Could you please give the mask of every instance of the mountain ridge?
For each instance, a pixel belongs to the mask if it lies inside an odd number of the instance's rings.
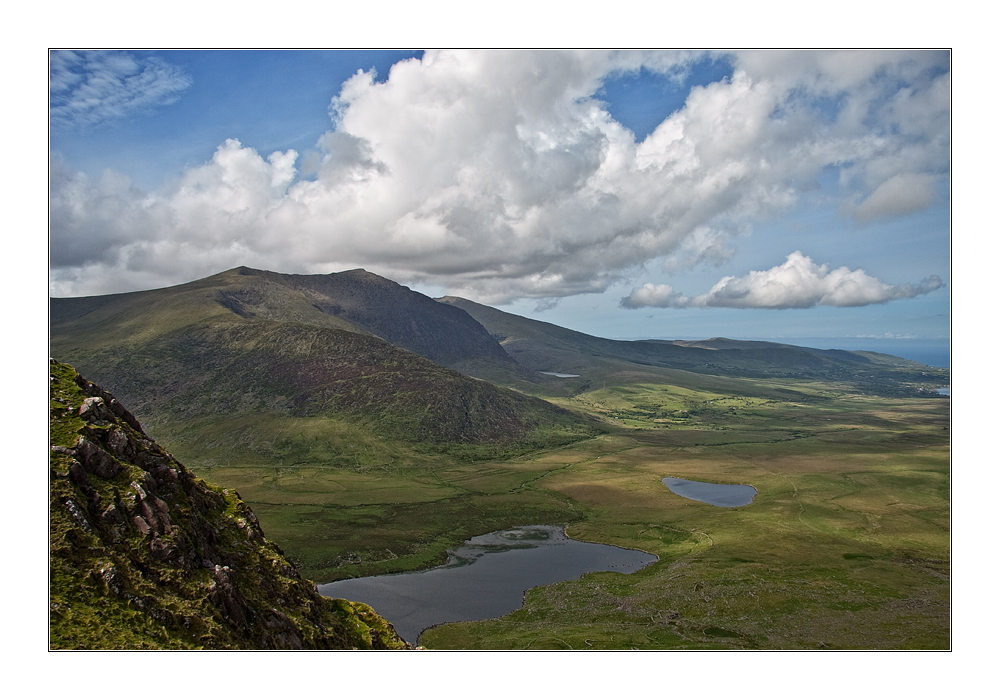
[[[321,275],[284,274],[242,266],[188,283],[160,289],[84,297],[54,298],[50,300],[50,325],[55,328],[72,328],[74,324],[121,322],[130,315],[131,319],[120,329],[138,340],[145,338],[143,317],[156,316],[159,334],[186,326],[194,319],[223,321],[231,314],[239,318],[296,322],[379,337],[401,348],[416,353],[442,365],[460,369],[488,363],[512,369],[514,364],[482,326],[459,308],[443,305],[398,283],[360,269]]]
[[[590,335],[545,322],[522,317],[458,297],[439,297],[439,302],[462,308],[481,323],[520,365],[535,372],[554,371],[584,375],[611,363],[620,368],[622,363],[681,371],[703,375],[753,379],[782,378],[821,378],[855,384],[859,389],[890,395],[927,395],[932,385],[948,372],[899,358],[889,361],[875,354],[833,349],[825,350],[764,341],[739,341],[722,338],[694,341],[666,340],[613,340]]]

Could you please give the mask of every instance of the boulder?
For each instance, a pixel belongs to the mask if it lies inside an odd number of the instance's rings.
[[[85,399],[81,405],[79,411],[80,418],[90,421],[113,421],[114,415],[100,396],[93,396]]]
[[[76,448],[76,455],[88,473],[107,479],[114,478],[122,469],[122,465],[98,445],[84,437],[80,436]]]
[[[108,438],[108,445],[116,455],[130,462],[134,461],[136,455],[136,451],[134,446],[124,431],[114,426],[109,433]]]

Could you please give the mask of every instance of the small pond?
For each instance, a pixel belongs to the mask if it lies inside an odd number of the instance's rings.
[[[719,484],[693,481],[677,478],[667,477],[662,479],[662,483],[674,493],[685,498],[702,502],[721,507],[735,507],[747,505],[752,503],[757,492],[752,486],[743,485]]]
[[[557,372],[545,371],[538,372],[545,375],[553,376],[559,378],[576,378],[582,376],[578,374],[561,373]]]
[[[939,388],[935,391],[940,395],[951,396],[951,390],[950,386],[946,387]]]
[[[521,607],[525,591],[532,587],[579,578],[586,573],[597,571],[634,572],[656,561],[656,556],[640,551],[572,540],[560,526],[531,525],[474,537],[455,550],[450,550],[448,563],[430,570],[344,580],[317,586],[322,595],[367,603],[392,624],[399,635],[414,644],[422,631],[432,626],[449,622],[491,619],[507,614]]]

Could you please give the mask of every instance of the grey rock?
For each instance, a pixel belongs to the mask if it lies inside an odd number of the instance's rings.
[[[86,471],[81,463],[74,460],[69,467],[69,475],[72,481],[78,486],[85,490],[89,490],[91,488]]]
[[[93,527],[92,527],[82,511],[72,499],[68,499],[64,502],[73,519],[87,532],[93,532]]]
[[[159,521],[158,516],[148,500],[144,500],[140,502],[138,510],[142,517],[148,524],[151,531],[157,534],[161,534],[163,531],[163,526]]]
[[[108,439],[108,445],[116,455],[130,461],[134,459],[136,451],[125,432],[115,426],[110,432]]]
[[[125,409],[119,401],[112,397],[108,404],[112,413],[121,419],[138,432],[143,433],[143,431],[139,422],[129,411]]]
[[[122,469],[122,465],[98,445],[81,436],[77,442],[76,453],[87,472],[105,479],[114,478]]]
[[[119,596],[123,594],[124,590],[124,581],[113,564],[109,564],[102,567],[99,572],[103,581],[110,591]]]
[[[145,500],[147,498],[147,494],[143,488],[137,481],[133,481],[130,485],[132,489],[134,489],[137,498],[141,501]]]
[[[163,525],[166,531],[168,531],[172,525],[167,504],[161,499],[155,496],[152,501],[157,513],[158,519]]]
[[[99,396],[94,396],[84,400],[79,409],[79,415],[86,420],[95,421],[109,421],[113,420],[114,415],[106,405],[104,399]]]

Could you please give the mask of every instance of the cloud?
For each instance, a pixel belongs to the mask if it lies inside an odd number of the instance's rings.
[[[605,78],[643,66],[670,75],[682,75],[698,54],[621,52],[432,52],[394,65],[383,83],[363,71],[348,79],[329,105],[333,126],[302,159],[293,151],[265,156],[233,139],[221,145],[211,159],[158,192],[140,192],[116,175],[95,182],[69,171],[54,174],[52,185],[53,288],[79,295],[148,274],[180,281],[228,267],[260,264],[287,272],[326,272],[360,266],[406,283],[428,283],[488,304],[520,298],[550,299],[607,289],[658,257],[677,267],[724,260],[733,253],[728,239],[756,221],[789,210],[826,167],[841,167],[845,195],[869,197],[857,209],[890,215],[916,205],[877,187],[901,172],[929,181],[947,168],[947,100],[940,100],[940,52],[819,54],[809,53],[781,58],[738,53],[732,79],[693,89],[684,104],[641,142],[611,117],[598,95]],[[142,102],[109,88],[110,105],[57,112],[55,119],[84,121],[123,112]],[[77,68],[53,71],[53,83],[61,92],[78,92]],[[157,66],[137,63],[106,73],[137,78]],[[836,95],[836,115],[815,105]],[[166,88],[139,95],[177,95]],[[97,58],[65,57],[71,65]]]
[[[898,334],[887,332],[881,335],[867,334],[859,334],[851,337],[862,339],[892,339],[894,340],[899,339],[906,340],[917,339],[916,335],[912,333]]]
[[[875,220],[907,215],[927,208],[932,204],[935,198],[934,188],[937,178],[932,175],[923,173],[903,173],[892,177],[881,184],[860,204],[850,209],[851,216],[860,223],[866,224]]]
[[[727,276],[722,279],[707,293],[692,298],[678,294],[668,285],[646,284],[621,300],[621,307],[632,309],[647,307],[708,307],[781,309],[798,308],[812,308],[818,305],[844,307],[852,307],[886,303],[893,300],[912,298],[935,290],[943,286],[940,277],[930,276],[918,284],[889,285],[859,269],[851,270],[845,266],[832,270],[826,265],[817,265],[808,257],[797,251],[787,256],[785,263],[765,271],[753,271],[743,277]]]
[[[640,288],[634,289],[629,296],[623,298],[620,305],[624,308],[631,309],[637,309],[647,307],[661,308],[686,306],[690,300],[686,297],[675,292],[669,284],[658,284],[646,283]]]
[[[58,156],[50,161],[50,196],[52,295],[98,294],[168,285],[215,273],[234,266],[234,261],[245,260],[245,265],[281,269],[300,265],[282,233],[291,224],[273,220],[295,176],[295,151],[275,152],[265,159],[232,138],[219,147],[209,163],[187,170],[169,191],[152,195],[136,188],[128,178],[106,170],[98,180],[76,172]]]
[[[717,266],[729,260],[737,251],[728,245],[730,237],[737,235],[747,235],[750,227],[737,232],[715,229],[705,226],[698,226],[683,241],[676,251],[664,261],[664,268],[669,271],[674,271],[691,268],[706,262]]]
[[[117,120],[131,114],[174,102],[192,83],[191,78],[181,69],[154,57],[138,57],[123,51],[51,51],[50,56],[50,125],[56,129],[86,127]]]

